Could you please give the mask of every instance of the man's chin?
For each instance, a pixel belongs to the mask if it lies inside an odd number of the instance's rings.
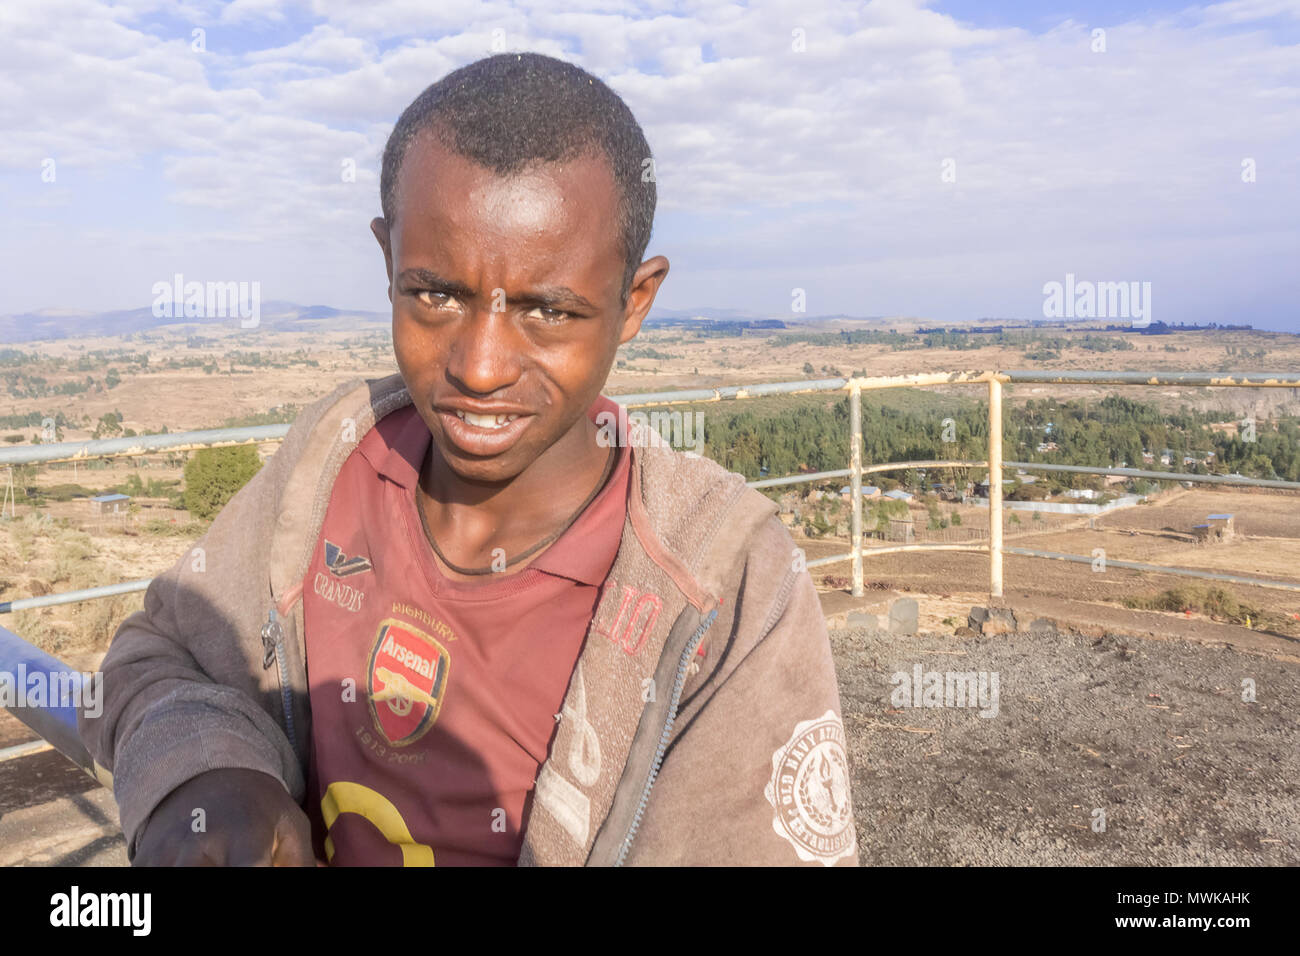
[[[493,456],[482,456],[468,455],[441,436],[435,436],[434,467],[443,467],[463,481],[479,484],[507,484],[525,470],[529,462],[518,454],[519,449],[512,449],[509,453]]]

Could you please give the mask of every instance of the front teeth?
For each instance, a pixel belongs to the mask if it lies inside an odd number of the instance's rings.
[[[462,420],[471,425],[482,428],[499,428],[517,419],[518,415],[478,415],[457,410],[456,414]]]

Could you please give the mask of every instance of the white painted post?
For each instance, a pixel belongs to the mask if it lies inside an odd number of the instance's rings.
[[[851,443],[850,470],[851,512],[852,582],[852,594],[855,598],[864,596],[862,521],[862,437],[861,388],[855,383],[850,385],[850,409]]]
[[[989,435],[988,452],[990,535],[990,597],[997,598],[1003,597],[1003,579],[1002,552],[1003,544],[1002,499],[1003,484],[1002,471],[1002,382],[995,378],[988,382],[989,412]]]

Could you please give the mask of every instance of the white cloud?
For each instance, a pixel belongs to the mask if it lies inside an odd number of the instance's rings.
[[[453,68],[489,53],[496,29],[507,47],[559,54],[601,75],[630,103],[657,154],[662,236],[679,258],[672,283],[689,288],[681,266],[774,275],[784,270],[824,276],[845,309],[856,300],[852,272],[870,264],[880,282],[914,280],[930,297],[933,271],[916,265],[928,256],[961,274],[983,275],[991,256],[1000,264],[1086,258],[1117,237],[1144,239],[1133,267],[1152,269],[1174,255],[1174,240],[1204,239],[1188,255],[1226,234],[1261,243],[1296,220],[1299,144],[1300,50],[1271,40],[1261,22],[1296,17],[1300,2],[1241,0],[1106,27],[1106,53],[1090,52],[1090,25],[1067,20],[1046,31],[975,28],[910,0],[853,3],[763,0],[750,2],[419,0],[192,3],[181,7],[143,0],[111,6],[93,0],[0,6],[0,177],[17,219],[0,252],[19,266],[55,251],[17,235],[53,216],[68,231],[101,234],[111,223],[75,221],[85,196],[67,202],[38,179],[42,158],[55,157],[63,170],[111,173],[118,183],[135,168],[161,170],[162,182],[136,181],[143,205],[171,209],[182,224],[173,247],[201,259],[204,235],[240,236],[252,262],[276,261],[288,286],[320,282],[319,262],[353,253],[377,207],[377,160],[394,119],[417,92]],[[178,21],[231,25],[206,53],[194,53]],[[0,311],[50,304],[121,305],[122,301],[50,303],[47,291],[8,289]],[[333,269],[317,299],[359,300],[349,269]],[[163,223],[128,240],[156,256]],[[1258,183],[1240,182],[1240,163],[1249,156],[1258,165]],[[686,236],[691,217],[710,217],[702,234]],[[357,182],[341,181],[342,161],[356,162]],[[956,183],[940,179],[945,159],[955,162]],[[98,288],[122,298],[113,273]],[[59,230],[37,229],[42,242],[58,242]],[[805,52],[793,49],[794,30],[804,31]]]
[[[1204,9],[1204,22],[1213,24],[1226,23],[1246,23],[1276,17],[1300,19],[1300,2],[1296,0],[1230,0],[1226,2],[1210,5]]]

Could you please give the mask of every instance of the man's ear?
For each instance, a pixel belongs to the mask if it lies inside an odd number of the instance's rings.
[[[391,303],[393,297],[392,282],[393,273],[389,227],[384,217],[375,217],[370,224],[371,231],[380,245],[384,255],[386,272],[388,279],[388,297]]]
[[[657,256],[643,262],[634,273],[625,308],[622,328],[620,332],[619,344],[626,343],[636,336],[644,319],[652,306],[658,291],[669,271],[669,262],[664,256]]]

